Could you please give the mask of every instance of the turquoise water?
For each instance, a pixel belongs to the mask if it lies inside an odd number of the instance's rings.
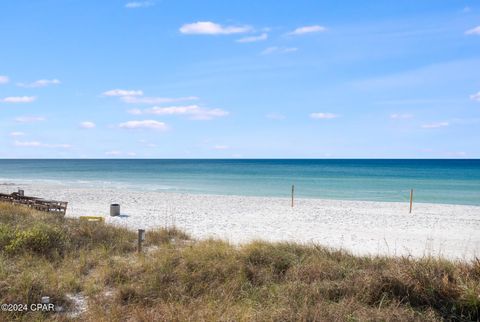
[[[290,195],[291,185],[295,184],[297,197],[356,200],[389,201],[407,201],[411,187],[415,189],[415,201],[424,202],[480,205],[480,160],[279,160],[274,160],[0,160],[0,183],[13,183],[46,182],[85,187],[118,188],[195,193],[224,194],[285,197]]]

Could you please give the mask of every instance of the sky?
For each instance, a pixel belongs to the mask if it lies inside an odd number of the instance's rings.
[[[148,1],[90,0],[0,0],[0,158],[480,158],[480,1],[426,0],[378,1],[262,0],[154,0]]]

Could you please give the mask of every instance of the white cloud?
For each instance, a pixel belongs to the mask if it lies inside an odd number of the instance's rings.
[[[132,157],[137,155],[137,153],[133,152],[129,152],[128,151],[127,156],[131,156]]]
[[[466,31],[465,32],[466,35],[480,35],[480,26],[477,26],[477,27],[470,29]]]
[[[15,146],[20,147],[40,147],[41,145],[41,143],[37,141],[15,141],[14,144]]]
[[[125,4],[125,8],[131,9],[140,8],[144,8],[149,7],[154,5],[154,2],[152,1],[138,1],[136,2],[129,2]]]
[[[118,156],[122,154],[122,152],[117,150],[111,150],[113,151],[109,151],[105,152],[105,155],[110,156]]]
[[[168,126],[163,122],[161,122],[153,120],[144,120],[140,121],[132,120],[134,121],[129,121],[122,123],[119,124],[119,128],[126,129],[150,129],[155,130],[164,131],[168,130]]]
[[[45,117],[41,116],[24,116],[15,118],[16,123],[32,123],[36,122],[45,121],[46,119]]]
[[[315,119],[333,119],[339,117],[339,115],[331,113],[326,113],[319,112],[315,113],[311,113],[310,115],[310,118]]]
[[[190,105],[186,106],[182,106],[160,107],[155,107],[141,111],[139,112],[142,113],[148,114],[163,115],[172,115],[181,114],[179,115],[190,114],[198,110],[200,108],[196,105]]]
[[[37,88],[46,87],[52,85],[58,85],[62,83],[57,79],[48,80],[46,79],[40,79],[42,80],[38,80],[31,83],[18,83],[17,85],[21,87],[30,88]]]
[[[290,32],[286,35],[290,35],[293,36],[307,34],[309,33],[324,32],[328,29],[323,26],[315,25],[311,25],[313,26],[308,26],[300,27],[291,32]]]
[[[195,23],[185,24],[180,28],[180,32],[184,34],[209,35],[224,35],[233,34],[246,33],[252,31],[252,28],[249,26],[223,26],[219,24],[208,21],[200,21]]]
[[[114,89],[105,92],[101,95],[106,96],[121,96],[119,97],[126,96],[143,96],[143,91],[139,90],[126,90],[118,89]]]
[[[23,132],[11,132],[9,135],[13,137],[16,137],[23,136],[26,134]]]
[[[96,127],[96,124],[90,121],[85,121],[83,122],[82,122],[78,125],[83,129],[91,129]]]
[[[477,93],[472,95],[470,97],[471,100],[480,101],[480,92]]]
[[[261,35],[255,36],[246,37],[238,39],[237,42],[242,43],[249,43],[254,42],[263,41],[268,39],[268,34],[266,33],[262,33]]]
[[[216,145],[212,147],[212,149],[217,150],[225,150],[229,149],[229,146],[225,145]]]
[[[196,100],[199,98],[194,96],[186,97],[175,98],[161,97],[148,97],[128,96],[122,96],[120,99],[126,103],[133,104],[159,104],[177,102],[181,101]]]
[[[187,106],[181,106],[159,107],[155,107],[148,109],[143,110],[138,109],[134,109],[129,111],[130,114],[138,115],[142,114],[165,115],[185,115],[189,117],[194,120],[210,120],[214,118],[226,116],[230,113],[221,109],[208,109],[202,108],[197,105],[189,105]]]
[[[54,148],[65,148],[65,149],[73,147],[69,144],[46,144],[36,141],[15,141],[14,144],[17,147],[35,147]]]
[[[391,113],[390,118],[395,119],[408,119],[413,118],[413,115],[409,114],[392,114]]]
[[[435,123],[431,123],[422,125],[422,128],[427,129],[431,129],[444,127],[448,127],[449,125],[449,123],[447,122],[437,122]]]
[[[274,47],[269,47],[262,51],[261,53],[262,55],[266,55],[278,53],[288,53],[295,52],[299,49],[298,48],[292,47],[280,47],[272,46]]]
[[[112,89],[101,94],[104,96],[115,97],[119,97],[123,102],[131,104],[158,104],[175,102],[182,101],[192,100],[196,100],[199,98],[194,96],[176,98],[162,97],[144,97],[143,91],[139,90],[134,90]]]
[[[286,118],[284,115],[275,113],[271,113],[266,115],[266,118],[274,120],[282,120]]]
[[[30,103],[35,101],[36,99],[36,97],[32,96],[19,96],[17,97],[6,97],[2,99],[0,99],[0,102],[7,103]]]
[[[9,77],[1,75],[0,76],[0,85],[2,84],[6,84],[10,81]]]

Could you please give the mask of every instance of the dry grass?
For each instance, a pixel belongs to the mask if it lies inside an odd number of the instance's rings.
[[[369,321],[478,321],[480,305],[480,261],[458,263],[432,258],[419,259],[375,257],[356,257],[342,251],[331,250],[323,247],[283,243],[255,242],[238,247],[218,240],[193,241],[184,233],[175,229],[147,231],[145,253],[137,256],[135,249],[136,233],[125,229],[96,223],[83,223],[77,220],[60,218],[9,205],[0,205],[0,303],[38,303],[42,296],[50,296],[52,302],[64,308],[62,313],[0,313],[0,321],[65,321],[73,319],[85,321]],[[69,315],[76,310],[75,304],[66,294],[81,294],[87,298],[88,310],[75,317]]]

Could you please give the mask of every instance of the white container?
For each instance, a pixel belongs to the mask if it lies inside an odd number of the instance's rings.
[[[120,216],[120,205],[118,204],[111,204],[110,207],[110,216]]]

